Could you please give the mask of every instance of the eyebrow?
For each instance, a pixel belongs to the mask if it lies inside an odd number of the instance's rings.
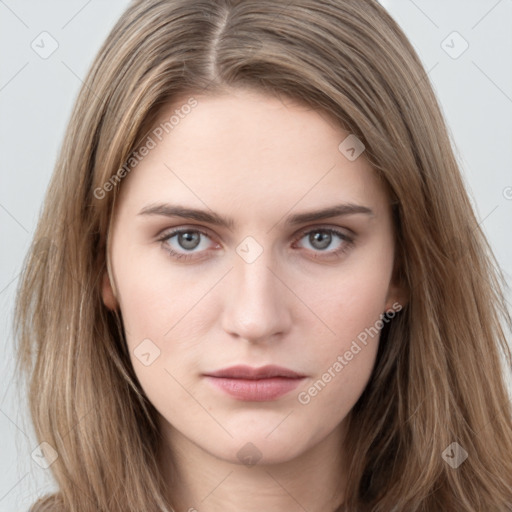
[[[179,205],[173,205],[165,203],[149,204],[141,210],[138,215],[156,215],[170,217],[177,217],[185,219],[189,219],[224,227],[230,230],[234,229],[235,223],[233,219],[220,216],[214,212],[186,207]],[[318,210],[294,214],[286,217],[286,224],[293,226],[304,223],[336,217],[358,214],[362,214],[374,216],[374,212],[368,207],[351,203],[343,203]]]

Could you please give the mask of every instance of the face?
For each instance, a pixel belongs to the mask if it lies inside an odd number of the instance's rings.
[[[133,366],[144,391],[161,416],[161,425],[169,440],[184,439],[219,459],[240,463],[246,454],[267,462],[292,460],[343,428],[345,418],[363,392],[374,366],[380,336],[374,334],[384,311],[395,309],[401,293],[391,280],[394,260],[393,228],[386,194],[362,153],[357,159],[348,142],[339,147],[349,134],[315,110],[254,92],[236,90],[228,95],[194,96],[194,108],[182,108],[188,97],[163,110],[139,163],[123,180],[112,227],[109,253],[113,278],[103,277],[103,299],[108,308],[120,308]],[[229,371],[222,378],[211,374],[240,364],[257,370],[268,365],[280,366],[272,373],[251,375]],[[171,129],[157,128],[170,119],[177,108],[181,114]]]

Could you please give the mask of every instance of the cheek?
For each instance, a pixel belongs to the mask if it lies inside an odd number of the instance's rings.
[[[378,260],[373,256],[366,261],[360,260],[346,272],[341,272],[331,279],[322,281],[322,287],[313,287],[311,282],[305,283],[301,293],[308,298],[308,304],[317,317],[309,316],[310,333],[316,329],[317,335],[314,341],[315,350],[311,351],[311,346],[304,345],[303,350],[310,355],[312,367],[316,369],[316,376],[301,389],[302,393],[298,398],[300,404],[309,405],[313,408],[331,409],[342,417],[349,412],[363,391],[371,375],[374,366],[379,344],[380,332],[384,324],[382,318],[386,301],[393,258]],[[302,328],[309,329],[302,320]],[[383,255],[382,251],[373,254]],[[305,341],[311,345],[311,339]]]
[[[145,251],[132,248],[128,253],[131,257],[124,257],[123,253],[114,253],[113,264],[115,271],[119,302],[131,361],[138,379],[151,400],[158,403],[167,401],[170,393],[178,397],[178,402],[186,398],[178,382],[187,387],[194,369],[203,354],[201,349],[218,315],[217,305],[208,293],[223,272],[222,268],[200,274],[192,268],[174,266],[167,261],[165,255],[156,251]]]
[[[176,272],[166,272],[156,263],[136,272],[121,265],[118,271],[120,304],[130,357],[136,376],[149,399],[160,410],[165,410],[170,417],[179,416],[183,403],[187,403],[191,399],[184,390],[190,386],[189,380],[201,354],[197,347],[205,330],[208,300],[204,303],[200,300],[207,290],[206,284],[192,282]],[[192,416],[199,411],[189,407],[189,411]]]
[[[391,263],[368,261],[360,261],[349,269],[337,273],[330,279],[322,279],[315,288],[313,281],[309,281],[303,284],[300,293],[307,298],[307,303],[314,315],[308,315],[309,321],[320,324],[322,335],[317,338],[318,355],[324,364],[335,354],[342,353],[349,349],[353,340],[367,341],[377,343],[379,337],[375,335],[375,324],[383,326],[378,323],[385,308],[389,285]],[[373,334],[369,336],[368,329]]]
[[[166,259],[163,249],[157,246],[149,250],[145,246],[140,247],[132,246],[127,252],[131,256],[127,257],[121,251],[115,252],[113,261],[119,297],[120,308],[123,314],[123,321],[126,332],[130,334],[130,344],[136,344],[138,339],[149,338],[163,341],[167,333],[171,334],[175,330],[182,327],[180,318],[186,318],[187,323],[192,316],[187,313],[200,299],[207,290],[207,283],[198,279],[196,274],[185,267],[179,268]]]
[[[382,291],[368,285],[364,287],[357,283],[353,283],[353,287],[344,288],[346,293],[331,296],[320,303],[318,309],[322,314],[329,329],[324,329],[324,334],[315,344],[316,350],[310,353],[314,359],[314,364],[317,374],[303,389],[303,398],[299,397],[299,403],[306,404],[315,401],[317,406],[331,408],[339,412],[343,412],[341,416],[348,413],[363,391],[372,372],[378,348],[380,334],[382,306],[384,295]]]

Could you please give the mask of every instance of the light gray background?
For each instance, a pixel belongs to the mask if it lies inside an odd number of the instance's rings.
[[[73,104],[89,65],[114,22],[128,4],[127,0],[0,0],[0,177],[0,327],[2,351],[0,401],[0,511],[26,511],[35,498],[53,489],[50,473],[32,461],[31,453],[37,446],[24,404],[19,404],[13,377],[13,341],[11,331],[12,307],[22,260],[32,238],[38,215]],[[403,28],[418,51],[438,95],[477,214],[510,285],[512,272],[512,139],[512,0],[381,0]],[[30,45],[35,45],[40,53],[51,49],[52,37],[59,46],[48,58],[42,58]],[[468,49],[455,59],[465,45],[464,40],[469,44]],[[39,35],[46,30],[51,36]]]

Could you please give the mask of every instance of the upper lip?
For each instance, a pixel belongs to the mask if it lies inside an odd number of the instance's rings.
[[[227,378],[252,379],[260,379],[277,377],[296,378],[301,378],[305,376],[286,368],[274,365],[268,365],[256,368],[245,365],[237,365],[204,374],[208,376]]]

